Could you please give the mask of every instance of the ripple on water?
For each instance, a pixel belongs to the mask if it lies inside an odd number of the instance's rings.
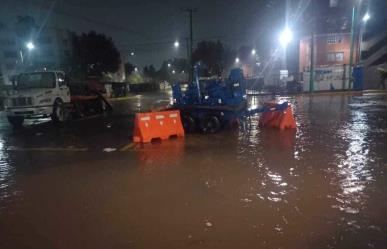
[[[12,199],[14,195],[20,195],[20,193],[18,192],[11,192],[10,187],[12,180],[10,179],[12,172],[11,173],[11,168],[8,161],[8,156],[5,150],[4,141],[2,137],[0,137],[0,210],[6,207],[7,203]]]
[[[367,138],[370,132],[367,116],[362,110],[351,110],[351,117],[348,123],[338,133],[341,138],[348,147],[343,155],[335,155],[339,163],[336,170],[337,176],[333,184],[338,184],[341,190],[335,198],[336,202],[332,207],[349,214],[358,214],[363,207],[368,197],[365,190],[369,182],[373,181],[373,176],[370,168],[369,167],[369,142]]]

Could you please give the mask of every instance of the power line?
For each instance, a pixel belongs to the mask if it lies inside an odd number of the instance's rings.
[[[188,8],[182,8],[181,11],[186,12],[189,14],[190,26],[190,38],[189,36],[190,42],[189,51],[190,59],[189,57],[190,65],[190,74],[189,81],[192,79],[193,75],[193,59],[192,55],[193,51],[193,13],[197,12],[197,10],[196,9]]]

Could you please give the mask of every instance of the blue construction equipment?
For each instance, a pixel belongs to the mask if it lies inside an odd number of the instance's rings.
[[[215,133],[219,131],[224,127],[235,122],[241,118],[250,116],[259,113],[277,111],[284,111],[289,107],[288,103],[255,109],[247,109],[246,81],[243,75],[243,71],[239,68],[231,70],[229,77],[225,80],[213,79],[200,80],[199,75],[200,67],[196,66],[194,72],[194,79],[192,83],[188,85],[187,90],[183,92],[179,84],[173,84],[172,88],[174,103],[171,109],[176,109],[180,110],[182,117],[183,125],[186,132],[193,132],[197,130],[208,133]]]

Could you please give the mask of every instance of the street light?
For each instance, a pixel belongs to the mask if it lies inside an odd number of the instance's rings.
[[[285,48],[289,45],[288,44],[292,42],[293,38],[293,32],[291,31],[289,27],[286,27],[281,33],[279,37],[279,41],[281,45]]]
[[[365,24],[371,17],[370,14],[368,12],[363,16],[362,20]]]
[[[171,63],[168,63],[167,67],[168,66],[169,69],[171,67]]]
[[[133,52],[131,52],[130,55],[133,56],[136,54]]]
[[[136,66],[134,69],[135,72],[138,72],[138,68]]]
[[[174,70],[173,69],[172,74],[175,74],[177,72]]]
[[[358,49],[357,56],[357,63],[360,64],[362,63],[362,59],[363,43],[363,36],[366,30],[367,21],[371,18],[370,14],[367,12],[366,12],[362,19],[363,25],[360,26],[359,39]]]
[[[178,48],[180,44],[179,45],[179,41],[175,41],[174,46],[176,48]]]
[[[257,54],[256,53],[256,50],[254,48],[251,53],[253,55]]]
[[[28,50],[33,50],[35,48],[35,44],[34,46],[33,41],[32,43],[31,41],[27,43],[26,46]]]
[[[235,60],[235,64],[236,62],[238,64],[240,61],[241,60],[237,57]]]

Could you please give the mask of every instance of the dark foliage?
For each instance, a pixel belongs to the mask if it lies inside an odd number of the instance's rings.
[[[219,41],[215,42],[209,41],[203,41],[198,43],[197,47],[193,53],[193,61],[195,64],[200,62],[202,66],[204,73],[208,75],[222,75],[223,71],[232,65],[235,54],[234,52],[228,49]]]
[[[104,73],[114,73],[118,71],[120,63],[121,63],[120,54],[114,44],[112,39],[108,37],[103,34],[98,34],[94,31],[87,33],[88,34],[83,33],[79,36],[74,34],[73,43],[73,65],[76,66],[76,71],[80,71],[84,74],[89,75],[101,76],[103,72]]]
[[[143,74],[147,77],[151,78],[155,78],[157,75],[155,67],[152,65],[148,66],[145,66],[143,70]]]
[[[135,66],[129,62],[128,62],[124,64],[124,68],[126,76],[127,76],[131,75],[134,70],[135,70]]]

